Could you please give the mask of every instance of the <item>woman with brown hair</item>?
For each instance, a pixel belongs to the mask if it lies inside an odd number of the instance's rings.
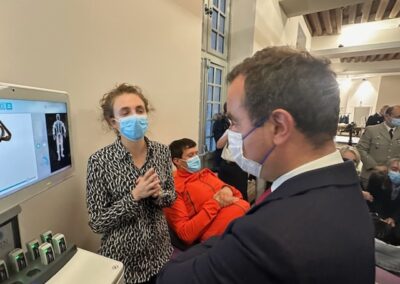
[[[150,109],[148,101],[144,96],[140,88],[126,84],[122,84],[104,95],[100,103],[103,113],[103,118],[107,123],[117,134],[117,138],[115,142],[99,150],[89,157],[87,175],[87,203],[89,214],[89,224],[94,232],[102,234],[101,246],[99,253],[107,257],[121,261],[125,267],[125,283],[155,283],[155,279],[158,272],[169,259],[172,252],[167,224],[161,208],[171,205],[176,198],[171,170],[170,154],[167,146],[150,140],[145,136],[148,126],[147,115]]]

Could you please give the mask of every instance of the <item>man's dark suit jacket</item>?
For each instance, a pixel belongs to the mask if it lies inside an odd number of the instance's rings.
[[[374,235],[372,222],[360,190],[359,181],[352,162],[340,164],[326,167],[301,174],[286,181],[263,201],[254,207],[243,217],[232,222],[220,238],[214,238],[183,253],[166,265],[159,275],[158,284],[171,283],[175,284],[184,283],[244,283],[248,284],[257,283],[342,283],[361,284],[375,283]]]
[[[384,122],[384,117],[379,114],[380,113],[375,113],[375,114],[368,117],[366,124],[366,126],[375,125],[379,124],[383,122]]]

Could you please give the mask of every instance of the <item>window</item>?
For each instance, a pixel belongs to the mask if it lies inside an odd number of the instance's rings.
[[[229,0],[208,0],[205,4],[205,13],[203,29],[205,29],[206,33],[202,39],[206,41],[205,43],[206,51],[219,57],[226,59],[227,57],[227,48],[228,26],[228,14]]]
[[[228,52],[227,39],[229,31],[229,0],[205,0],[204,7],[203,27],[202,50],[202,85],[200,115],[199,151],[206,154],[202,158],[205,166],[212,168],[212,154],[216,149],[216,144],[213,135],[213,124],[217,113],[222,113],[222,106],[226,99],[226,86],[225,81],[227,66],[227,58]]]

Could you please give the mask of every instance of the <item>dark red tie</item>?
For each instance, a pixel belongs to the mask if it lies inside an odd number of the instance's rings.
[[[267,198],[267,197],[271,192],[271,188],[269,188],[256,200],[255,204],[257,205]]]

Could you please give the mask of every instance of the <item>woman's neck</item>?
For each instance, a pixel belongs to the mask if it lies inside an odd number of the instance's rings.
[[[121,137],[121,141],[125,148],[130,152],[133,157],[139,157],[146,153],[147,147],[146,143],[143,137],[141,140],[133,141],[129,140],[122,136]]]

